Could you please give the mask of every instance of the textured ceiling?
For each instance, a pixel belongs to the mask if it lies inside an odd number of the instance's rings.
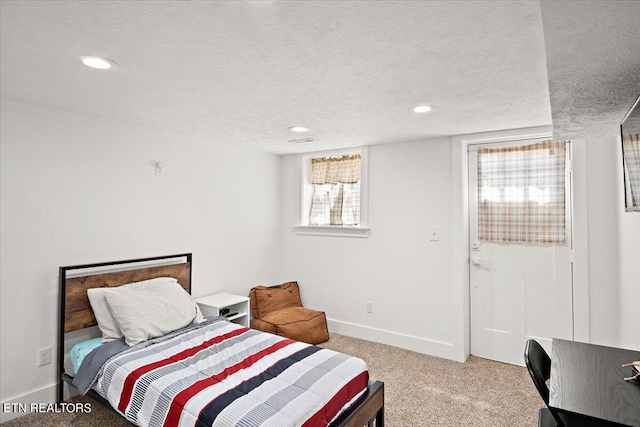
[[[553,114],[554,125],[572,125],[586,102],[593,114],[602,113],[598,98],[587,95],[590,85],[574,73],[627,83],[631,52],[635,52],[637,84],[637,45],[604,61],[598,49],[590,50],[589,30],[609,40],[631,42],[637,35],[613,36],[606,32],[621,26],[612,19],[601,19],[617,2],[586,2],[585,21],[574,22],[575,6],[563,1],[540,5],[533,1],[279,1],[275,2],[237,1],[1,1],[0,45],[1,96],[163,129],[200,138],[205,142],[239,144],[281,154],[551,124]],[[99,54],[120,63],[119,70],[112,72],[93,71],[73,60],[79,54]],[[434,106],[433,112],[418,116],[407,109],[423,102]],[[309,134],[294,134],[286,129],[296,124],[311,127]],[[587,50],[601,66],[592,70],[581,54]],[[287,141],[309,136],[317,141],[298,145]],[[620,9],[628,29],[633,18]],[[572,44],[565,44],[567,35],[580,38]],[[552,76],[548,83],[546,54]],[[578,106],[576,96],[585,97]]]
[[[619,124],[640,93],[640,0],[629,1],[584,1],[576,2],[562,1],[552,2],[544,1],[540,2],[545,40],[554,136],[563,139],[619,135]]]
[[[286,153],[420,139],[428,137],[551,124],[539,5],[535,2],[297,1],[261,2],[73,1],[1,1],[1,96],[169,130],[215,142],[237,143],[276,153]],[[120,63],[116,72],[99,72],[83,67],[72,59],[86,53],[101,55]],[[301,136],[286,129],[296,124],[311,127],[309,135],[319,141],[296,145],[287,141]],[[422,103],[433,105],[432,113],[421,115],[408,112],[409,107]]]

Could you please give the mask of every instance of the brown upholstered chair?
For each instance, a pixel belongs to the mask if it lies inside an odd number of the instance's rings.
[[[250,294],[250,304],[253,317],[251,328],[312,344],[317,344],[328,341],[329,337],[325,313],[302,307],[298,282],[288,282],[281,285],[272,287],[258,286],[251,289]]]

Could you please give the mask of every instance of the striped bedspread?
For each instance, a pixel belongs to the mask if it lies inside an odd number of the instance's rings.
[[[97,387],[114,407],[130,421],[142,427],[266,426],[281,427],[326,426],[365,391],[368,381],[366,366],[362,360],[329,350],[250,329],[223,320],[219,320],[154,342],[145,346],[135,346],[109,359],[102,368],[97,380]]]

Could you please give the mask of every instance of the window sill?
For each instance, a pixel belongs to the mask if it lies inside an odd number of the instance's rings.
[[[326,236],[347,237],[366,238],[370,237],[370,228],[360,227],[322,226],[294,226],[293,228],[298,235],[311,235]]]

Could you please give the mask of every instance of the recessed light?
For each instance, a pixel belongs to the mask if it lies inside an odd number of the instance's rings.
[[[118,64],[111,60],[102,57],[91,55],[82,55],[77,57],[80,62],[89,67],[96,69],[104,70],[115,69],[119,68]]]
[[[310,128],[302,126],[292,126],[294,127],[289,127],[288,129],[294,132],[307,132],[311,129]]]
[[[432,107],[427,105],[419,105],[417,106],[411,107],[411,109],[410,110],[416,113],[423,113],[431,111]]]

